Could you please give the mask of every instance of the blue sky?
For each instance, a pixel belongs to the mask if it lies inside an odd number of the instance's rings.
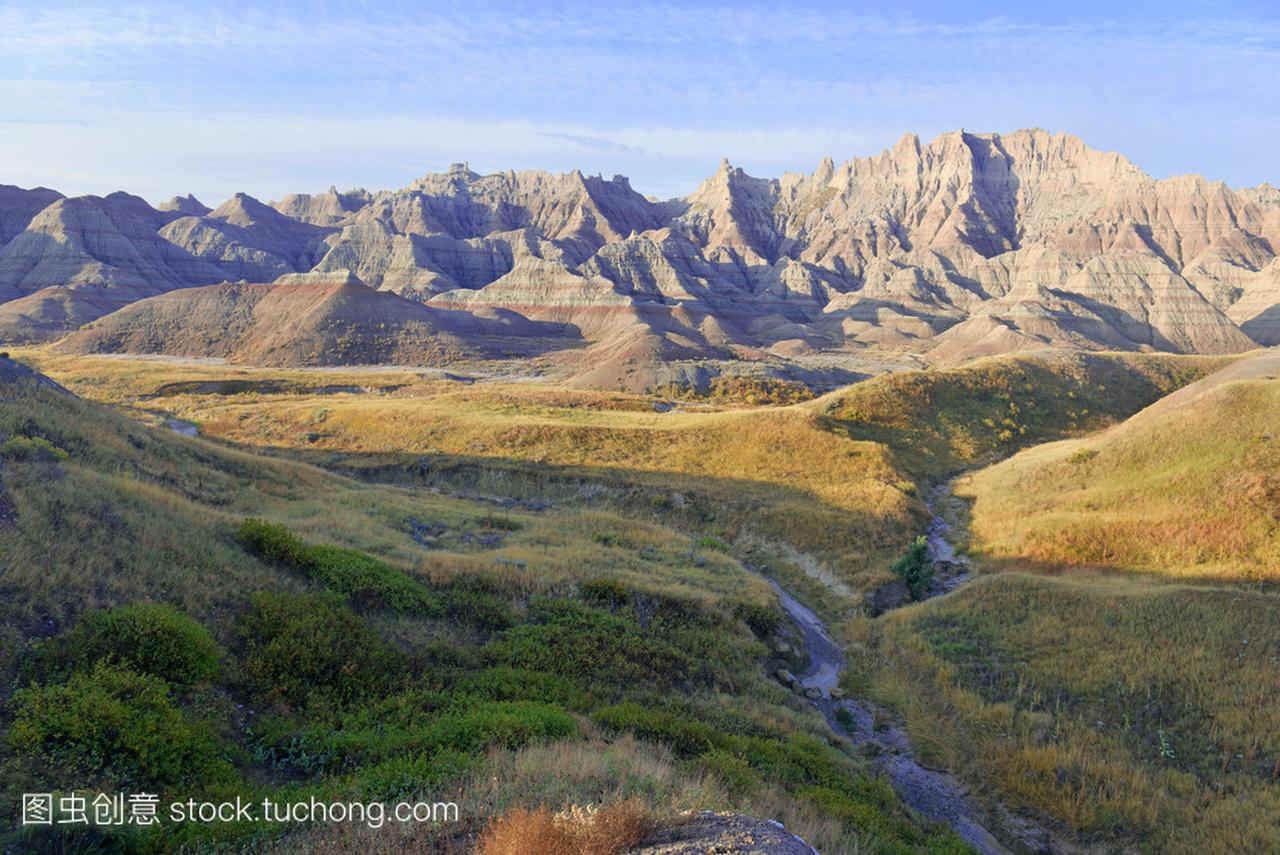
[[[337,186],[402,187],[420,174],[466,159],[478,171],[527,168],[627,174],[639,191],[665,197],[688,192],[726,156],[756,175],[811,170],[827,154],[839,160],[876,153],[910,130],[927,139],[945,130],[1006,131],[1033,125],[1078,134],[1094,147],[1120,151],[1157,177],[1193,171],[1237,185],[1280,182],[1280,17],[1273,3],[1094,3],[998,5],[920,2],[846,4],[362,3],[358,2],[79,4],[7,1],[0,6],[0,183],[52,186],[70,194],[128,189],[154,201],[191,191],[213,205],[240,189],[265,199]]]

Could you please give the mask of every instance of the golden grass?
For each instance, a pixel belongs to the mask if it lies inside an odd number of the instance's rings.
[[[610,575],[639,590],[713,601],[720,599],[769,601],[766,583],[748,574],[731,558],[660,525],[608,513],[496,511],[491,505],[415,490],[364,483],[294,461],[266,457],[140,425],[89,402],[17,387],[0,406],[0,434],[39,435],[70,452],[64,462],[6,462],[2,481],[17,521],[0,529],[0,569],[9,595],[0,609],[6,623],[26,627],[48,621],[42,632],[70,621],[80,610],[146,598],[167,600],[201,617],[236,608],[253,589],[302,586],[301,581],[261,564],[238,545],[233,532],[242,518],[256,516],[287,524],[308,540],[360,548],[410,572],[442,582],[459,573],[496,577],[509,588],[533,593],[563,591],[588,578]],[[457,535],[446,548],[427,548],[414,541],[411,520],[437,525]],[[493,546],[468,545],[461,533],[483,534],[495,516],[510,528]],[[609,544],[599,540],[601,530],[612,534]]]
[[[1103,566],[1185,578],[1261,581],[1280,580],[1280,440],[1276,435],[1275,414],[1280,411],[1280,382],[1261,378],[1220,384],[1177,406],[1157,408],[1106,434],[1034,448],[960,482],[957,492],[973,501],[972,528],[974,547],[984,555],[1011,564]]]
[[[967,779],[1063,821],[1086,836],[1118,841],[1144,840],[1156,852],[1275,851],[1280,845],[1280,829],[1273,822],[1280,804],[1280,681],[1276,678],[1280,641],[1280,598],[1258,592],[1166,584],[1113,576],[1047,578],[1008,573],[981,578],[956,594],[848,628],[860,652],[848,685],[861,685],[902,713],[915,743],[931,761],[962,772]]]
[[[36,351],[21,354],[73,390],[153,414],[172,414],[199,424],[202,434],[249,448],[281,450],[319,462],[338,454],[354,471],[371,466],[411,465],[425,455],[441,462],[437,471],[447,471],[450,460],[491,471],[474,477],[494,479],[492,472],[521,470],[526,483],[589,482],[616,489],[599,497],[612,505],[658,503],[660,510],[698,505],[687,527],[732,541],[742,536],[780,542],[810,556],[841,579],[859,589],[885,577],[883,567],[924,521],[923,507],[884,445],[834,435],[823,417],[802,408],[715,410],[704,407],[656,413],[651,399],[613,393],[569,391],[531,384],[464,384],[391,375],[258,370],[95,357],[70,358]],[[223,394],[211,389],[224,380],[285,385],[288,391]],[[378,387],[358,394],[318,394],[313,390],[355,382]],[[454,482],[448,488],[475,488],[475,482]],[[176,381],[189,384],[170,394]]]
[[[547,808],[516,808],[493,821],[481,835],[477,845],[477,855],[523,855],[534,852],[550,855],[619,855],[639,843],[653,830],[655,823],[637,799],[607,804],[601,808],[572,806],[558,813],[553,813]]]

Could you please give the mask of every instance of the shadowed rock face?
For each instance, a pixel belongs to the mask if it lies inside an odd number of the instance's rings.
[[[1155,181],[1118,154],[1095,151],[1069,135],[1026,130],[1005,135],[952,132],[927,143],[909,135],[881,154],[774,179],[755,178],[726,162],[688,197],[658,203],[635,192],[625,179],[528,171],[479,175],[462,164],[421,178],[402,190],[293,195],[269,206],[241,193],[211,212],[192,197],[176,198],[157,210],[126,194],[65,200],[52,191],[0,187],[0,338],[48,339],[138,299],[223,280],[269,282],[294,273],[351,271],[370,287],[458,313],[513,311],[532,319],[560,324],[595,349],[592,370],[613,358],[770,358],[815,351],[882,347],[926,353],[939,363],[1016,350],[1061,347],[1220,353],[1280,342],[1280,191],[1267,186],[1238,191],[1194,176]]]
[[[229,283],[175,291],[136,303],[86,326],[56,345],[66,352],[97,353],[123,352],[222,358],[239,363],[278,366],[361,364],[438,365],[461,359],[530,355],[538,350],[538,341],[561,333],[560,327],[545,328],[523,318],[481,318],[468,313],[427,306],[367,287],[347,271],[335,274],[292,274],[272,284]]]

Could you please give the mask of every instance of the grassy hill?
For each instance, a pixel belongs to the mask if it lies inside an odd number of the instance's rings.
[[[880,443],[894,449],[896,460],[915,478],[936,478],[1003,459],[1020,449],[1050,440],[1086,433],[1114,424],[1173,391],[1227,365],[1234,357],[1192,357],[1157,354],[1109,354],[1064,352],[1029,356],[1004,356],[984,359],[959,368],[891,373],[830,393],[804,405],[830,420],[833,428],[854,439]]]
[[[1280,357],[1264,352],[1185,389],[1113,429],[1081,439],[1041,446],[971,476],[957,486],[958,493],[972,500],[974,546],[991,559],[1007,563],[1106,567],[1168,576],[1266,581],[1280,580],[1280,439],[1276,438],[1275,414],[1280,411]]]
[[[865,691],[903,713],[914,742],[943,767],[957,770],[979,789],[1049,815],[1103,850],[1127,847],[1143,853],[1270,852],[1280,847],[1280,737],[1280,687],[1275,678],[1280,648],[1280,599],[1271,594],[1230,588],[1205,588],[1093,575],[1052,578],[1002,572],[980,578],[956,593],[853,626],[861,668],[847,674],[847,689]]]
[[[199,424],[203,434],[245,447],[294,457],[377,481],[559,504],[586,505],[675,525],[690,533],[736,543],[756,565],[782,569],[801,584],[816,574],[831,584],[812,582],[816,590],[859,591],[887,577],[885,568],[928,518],[913,483],[896,467],[886,446],[832,434],[827,420],[802,407],[750,408],[670,403],[636,395],[566,390],[528,383],[465,383],[397,372],[287,372],[79,357],[75,360],[35,351],[34,361],[75,391],[153,414],[172,414]]]
[[[1226,362],[1218,359],[1156,355],[1072,355],[992,358],[966,368],[885,375],[797,406],[764,408],[671,404],[644,396],[562,390],[534,384],[466,384],[401,372],[285,372],[84,357],[73,359],[35,350],[28,355],[50,373],[80,393],[197,422],[204,434],[251,448],[280,452],[369,479],[543,501],[589,503],[633,516],[639,514],[735,544],[741,556],[785,576],[792,585],[839,609],[848,597],[891,579],[887,569],[928,520],[919,488],[936,477],[1011,453],[1021,446],[1110,424]]]
[[[864,655],[860,671],[848,674],[849,688],[865,690],[902,712],[917,744],[929,747],[938,762],[1021,804],[1047,812],[1098,845],[1156,852],[1272,851],[1279,848],[1280,734],[1280,599],[1275,589],[1280,541],[1272,479],[1280,461],[1271,438],[1280,401],[1280,358],[1267,352],[1245,358],[1160,400],[1118,425],[1084,437],[1036,446],[958,480],[956,493],[971,501],[970,551],[984,575],[954,595],[846,627]]]
[[[511,508],[420,490],[359,482],[294,460],[266,457],[144,424],[95,404],[0,372],[0,545],[0,651],[0,827],[14,829],[20,792],[155,792],[169,799],[457,800],[460,823],[359,831],[361,851],[418,851],[429,846],[463,845],[490,818],[513,807],[629,801],[659,824],[684,809],[720,808],[776,817],[829,851],[959,852],[952,834],[920,825],[862,760],[821,738],[826,728],[808,704],[770,679],[770,648],[787,635],[769,589],[707,536],[701,541],[656,523],[597,510]],[[242,823],[99,831],[57,827],[2,838],[15,851],[168,851],[180,846],[339,852],[351,842],[335,829],[255,826]]]
[[[448,780],[483,815],[529,800],[559,806],[598,791],[620,801],[635,792],[617,781],[639,775],[648,811],[724,803],[783,818],[820,848],[944,849],[955,841],[911,826],[891,795],[853,760],[813,740],[822,729],[809,710],[763,678],[776,632],[769,594],[740,561],[767,569],[829,616],[842,614],[853,651],[846,687],[895,709],[933,762],[960,772],[980,795],[1052,816],[1091,842],[1146,851],[1259,850],[1273,845],[1277,700],[1267,671],[1278,652],[1273,594],[1224,585],[1168,584],[1165,577],[1215,576],[1153,558],[1143,577],[1074,572],[1069,552],[1035,552],[1034,532],[1066,531],[1052,512],[1088,471],[1096,489],[1116,487],[1116,517],[1162,507],[1163,491],[1189,483],[1181,524],[1223,519],[1211,500],[1241,459],[1267,471],[1256,442],[1270,399],[1229,397],[1220,417],[1194,409],[1266,379],[1246,363],[1228,360],[1154,355],[1005,356],[954,369],[886,375],[797,406],[765,408],[666,402],[642,396],[561,390],[530,383],[474,383],[396,371],[284,371],[63,356],[28,353],[66,387],[131,412],[133,419],[64,397],[29,436],[68,451],[67,460],[12,464],[63,468],[71,485],[100,483],[101,496],[78,519],[99,557],[63,556],[73,596],[103,606],[146,598],[172,601],[207,625],[235,676],[208,690],[236,702],[257,701],[253,674],[270,673],[246,628],[289,616],[288,606],[250,596],[261,589],[296,597],[335,592],[371,637],[407,658],[363,689],[394,700],[318,709],[286,707],[250,738],[227,737],[234,768],[277,785],[298,771],[296,755],[322,757],[303,779],[332,793],[408,775],[388,746],[425,745],[455,710],[424,692],[542,708],[486,708],[495,721],[521,721],[517,741],[464,745],[461,770],[417,769],[420,780]],[[1028,569],[1055,575],[991,574],[953,595],[871,619],[858,611],[859,594],[891,577],[889,567],[927,520],[920,489],[940,477],[1012,456],[960,482],[973,504],[973,546],[985,570]],[[23,581],[13,617],[32,636],[58,601],[37,589],[39,544],[57,537],[54,519],[81,504],[79,486],[50,506],[36,486],[14,504],[32,521]],[[208,442],[142,426],[173,416],[196,422]],[[280,844],[301,851],[343,846],[316,828]],[[246,516],[285,526],[284,532],[246,542],[240,528]],[[74,633],[84,619],[68,611],[42,634]],[[1193,466],[1177,468],[1179,450],[1203,426]],[[1156,419],[1171,419],[1155,452],[1141,456]],[[120,552],[142,543],[155,560],[132,565]],[[117,529],[97,530],[116,505],[130,509]],[[602,639],[618,636],[638,645],[616,658]],[[1221,455],[1220,480],[1188,478]],[[1247,549],[1220,579],[1246,579]],[[538,770],[570,783],[549,792],[537,787]],[[1227,414],[1249,402],[1249,416],[1237,431]],[[477,623],[477,615],[507,615],[505,626]],[[1083,469],[1131,459],[1128,470]],[[167,555],[183,584],[168,587]],[[657,638],[649,614],[664,603]],[[109,435],[100,458],[88,446]],[[567,736],[556,710],[575,722]]]

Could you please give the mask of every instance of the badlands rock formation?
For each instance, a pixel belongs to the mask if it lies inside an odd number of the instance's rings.
[[[511,313],[489,318],[427,306],[369,288],[347,271],[328,274],[290,274],[270,284],[228,283],[174,291],[134,303],[84,327],[55,345],[59,350],[88,353],[142,353],[223,358],[235,363],[271,366],[311,366],[353,364],[438,365],[458,360],[532,355],[540,351],[540,336],[549,340],[564,334],[558,326],[543,327]]]
[[[400,191],[299,194],[268,205],[240,193],[212,212],[192,197],[175,198],[158,210],[127,194],[66,200],[51,191],[0,187],[0,337],[11,340],[52,338],[133,301],[220,281],[272,282],[309,271],[326,274],[349,270],[368,287],[404,298],[396,306],[426,305],[454,317],[507,312],[559,328],[579,348],[580,373],[608,386],[642,366],[700,359],[778,363],[794,358],[908,351],[942,363],[1011,350],[1057,347],[1221,353],[1280,343],[1280,191],[1268,186],[1237,190],[1193,176],[1154,180],[1118,154],[1099,152],[1068,135],[1027,130],[1005,135],[950,132],[926,144],[911,135],[878,155],[772,179],[754,178],[726,162],[686,198],[658,202],[642,196],[624,179],[524,171],[479,175],[463,165],[423,177]],[[80,343],[146,350],[156,336],[78,337]],[[240,353],[220,343],[209,350]]]

